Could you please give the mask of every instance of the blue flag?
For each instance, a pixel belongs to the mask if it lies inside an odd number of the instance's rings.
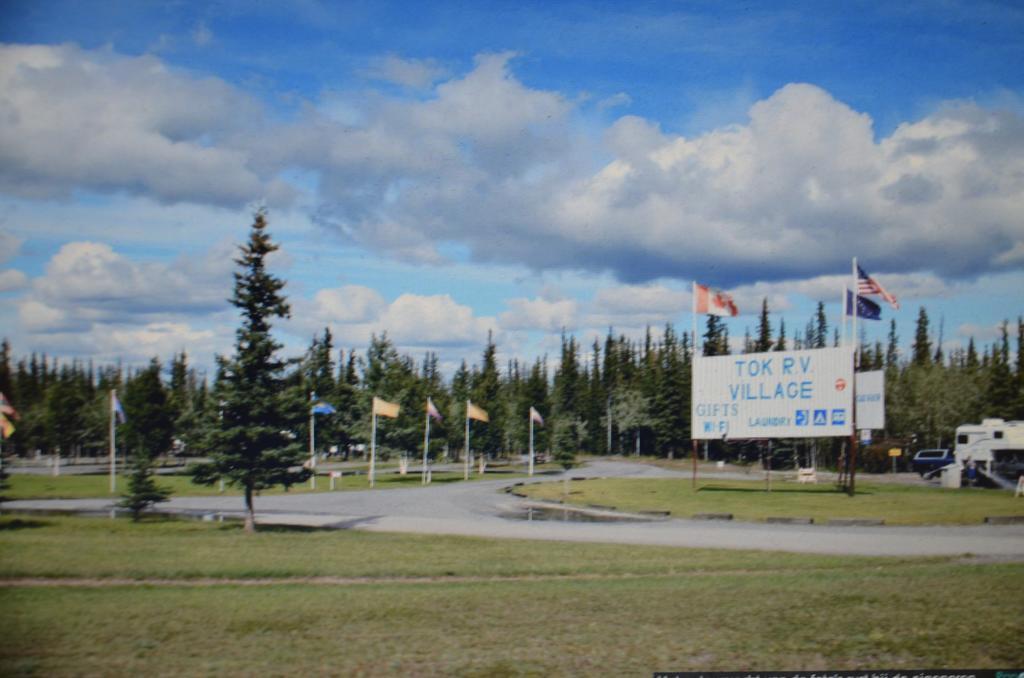
[[[111,404],[117,423],[122,424],[126,423],[127,419],[125,412],[117,396],[115,391],[111,390]]]
[[[332,414],[336,412],[335,408],[328,403],[324,402],[319,402],[313,406],[311,410],[313,414]]]
[[[880,307],[871,300],[857,294],[856,299],[856,315],[861,318],[873,320],[880,320]],[[850,290],[846,290],[846,294],[845,315],[850,316],[854,315],[852,310],[854,303],[853,299],[854,295]]]

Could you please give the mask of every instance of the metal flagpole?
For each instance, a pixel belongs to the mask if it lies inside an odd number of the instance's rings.
[[[696,341],[697,321],[696,317],[697,315],[696,309],[697,303],[697,284],[695,280],[692,283],[692,309],[691,318],[692,322],[691,335],[691,343],[693,355],[693,360],[695,360],[697,356],[697,345]]]
[[[846,346],[847,344],[846,340],[848,299],[848,291],[844,283],[841,293],[841,304],[840,308],[841,312],[840,320],[841,334],[841,346]]]
[[[311,489],[316,490],[316,468],[315,445],[315,413],[313,409],[316,397],[315,391],[311,391],[310,396],[310,468],[311,472],[310,485]]]
[[[529,422],[529,468],[528,475],[532,477],[534,474],[534,420],[532,414],[532,406],[531,410],[528,414]]]
[[[109,432],[110,446],[109,453],[110,469],[109,473],[110,477],[110,494],[116,493],[116,432],[114,400],[116,396],[116,390],[111,390],[109,396],[110,413]]]
[[[691,319],[692,323],[691,332],[691,370],[695,369],[698,356],[696,339],[697,323],[696,317],[697,295],[697,284],[695,280],[692,283],[692,290]],[[692,481],[691,486],[695,490],[697,479],[697,448],[698,444],[696,438],[692,438]],[[691,423],[691,436],[694,434]]]
[[[852,263],[853,291],[851,314],[852,318],[853,368],[853,383],[851,389],[853,406],[851,416],[850,454],[848,456],[847,491],[851,497],[855,494],[855,468],[857,452],[856,394],[856,375],[859,359],[859,337],[857,332],[858,300],[859,286],[858,282],[857,259],[853,256]]]
[[[424,444],[423,461],[421,479],[421,484],[427,484],[427,466],[429,443],[430,423],[429,400],[428,398],[428,408],[425,417],[425,433]]]
[[[469,408],[470,402],[467,398],[466,405],[465,441],[464,470],[464,480],[468,480],[469,476],[469,468],[470,460],[469,462],[470,446],[470,429]]]
[[[853,363],[855,372],[859,362],[858,356],[859,350],[859,338],[857,332],[857,319],[858,311],[857,298],[859,290],[857,271],[857,259],[853,256],[852,263],[852,275],[853,279],[852,302],[851,314],[852,318],[852,341],[854,349],[854,354]]]
[[[372,412],[371,439],[371,453],[370,457],[369,482],[371,489],[374,485],[375,481],[375,448],[377,424],[377,414],[375,410]]]

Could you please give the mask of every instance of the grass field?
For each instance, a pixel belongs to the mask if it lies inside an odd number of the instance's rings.
[[[354,532],[278,530],[243,536],[238,527],[190,522],[8,517],[0,523],[0,675],[480,675],[647,675],[656,670],[839,669],[843,668],[1008,667],[1023,664],[1024,563],[963,563],[952,559],[885,559],[379,534]],[[28,576],[87,578],[61,586],[13,585],[13,578]],[[308,577],[361,577],[318,583]],[[139,582],[106,581],[110,577],[136,578]]]
[[[667,479],[642,479],[614,478],[529,485],[518,489],[534,499],[565,500],[571,504],[613,506],[623,511],[667,510],[677,517],[690,517],[696,514],[713,512],[732,513],[737,520],[763,520],[768,517],[810,517],[819,523],[835,518],[860,518],[883,519],[889,525],[953,524],[981,523],[987,516],[1024,515],[1024,500],[1017,499],[1009,492],[976,488],[953,490],[858,481],[856,494],[852,497],[838,491],[830,484],[799,484],[784,480],[778,473],[769,492],[764,481],[698,481],[695,491],[689,478]]]
[[[11,489],[4,494],[9,500],[30,499],[60,499],[105,498],[111,496],[109,476],[104,474],[90,475],[65,475],[59,476],[23,474],[12,474],[10,478]],[[222,493],[217,485],[209,486],[193,484],[189,475],[161,475],[156,478],[159,485],[169,488],[175,496],[211,496],[216,495],[241,496],[240,489],[228,487]],[[420,473],[410,473],[404,476],[395,473],[393,469],[378,470],[375,481],[375,488],[386,489],[417,486],[421,484]],[[330,478],[318,475],[316,490],[311,489],[307,481],[285,490],[282,486],[259,493],[265,496],[292,493],[330,492]],[[334,491],[359,490],[370,489],[366,474],[358,475],[346,469],[341,479],[336,480]],[[435,472],[432,476],[432,483],[443,483],[463,481],[463,472]],[[470,475],[470,480],[525,477],[525,473],[506,472],[485,474],[481,477],[473,471]],[[127,478],[120,474],[117,479],[117,493],[123,493],[127,487]]]

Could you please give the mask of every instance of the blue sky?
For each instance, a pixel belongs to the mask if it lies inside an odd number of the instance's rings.
[[[244,238],[255,205],[266,205],[281,252],[273,266],[287,281],[294,317],[278,329],[290,352],[299,353],[319,327],[330,326],[340,346],[363,348],[371,334],[386,331],[409,354],[438,350],[447,365],[478,358],[488,331],[494,331],[503,357],[531,358],[556,349],[562,327],[587,342],[610,327],[634,337],[670,322],[687,329],[693,279],[733,291],[743,314],[729,323],[735,339],[754,326],[762,297],[793,337],[823,300],[835,325],[840,293],[853,256],[903,302],[900,312],[885,307],[882,323],[862,323],[869,340],[883,338],[893,317],[906,344],[923,305],[947,347],[994,340],[1000,320],[1024,314],[1024,11],[1018,3],[952,2],[858,3],[332,3],[308,2],[6,2],[0,23],[0,251],[0,325],[17,352],[140,362],[186,348],[199,365],[230,349],[235,315],[224,299],[230,294],[232,245]]]

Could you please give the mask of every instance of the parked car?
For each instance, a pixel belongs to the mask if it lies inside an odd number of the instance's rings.
[[[923,476],[931,472],[946,466],[955,462],[955,457],[951,450],[945,449],[925,449],[916,453],[912,460],[911,465],[913,470]]]

